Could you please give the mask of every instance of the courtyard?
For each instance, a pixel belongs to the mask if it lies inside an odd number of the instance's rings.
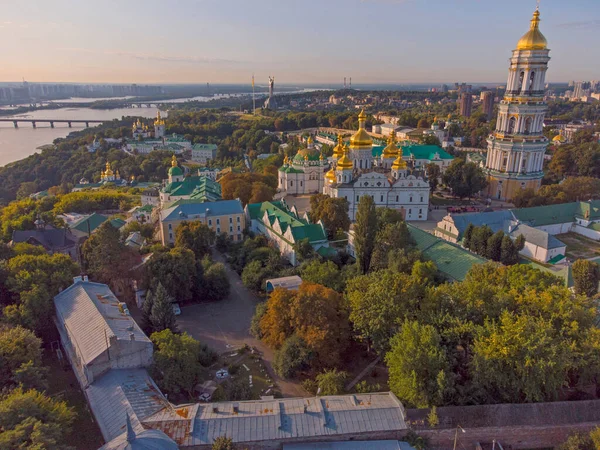
[[[568,233],[562,234],[556,236],[559,240],[565,243],[567,247],[566,252],[566,256],[572,260],[581,259],[590,259],[600,257],[600,243],[575,233]]]

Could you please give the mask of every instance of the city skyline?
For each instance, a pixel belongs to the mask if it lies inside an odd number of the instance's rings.
[[[492,5],[476,0],[433,1],[411,0],[329,0],[326,4],[308,0],[299,5],[285,2],[230,0],[230,9],[213,0],[179,0],[170,5],[154,0],[147,1],[143,5],[106,0],[100,9],[59,0],[51,6],[36,0],[23,4],[12,3],[5,6],[0,24],[0,39],[16,43],[5,50],[0,71],[0,82],[14,82],[23,79],[33,82],[176,84],[233,84],[248,83],[253,72],[259,84],[270,74],[276,74],[277,84],[340,83],[344,76],[353,78],[353,84],[419,83],[430,84],[452,81],[503,83],[506,63],[517,41],[527,30],[536,1],[511,0]],[[558,0],[543,0],[541,6],[541,29],[548,39],[553,64],[548,82],[597,79],[600,75],[600,50],[595,46],[583,49],[581,44],[600,37],[600,5],[592,0],[572,0],[567,8]]]

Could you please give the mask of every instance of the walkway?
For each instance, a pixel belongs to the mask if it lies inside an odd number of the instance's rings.
[[[258,297],[244,286],[239,275],[225,263],[224,259],[220,253],[215,252],[213,256],[215,261],[222,262],[225,266],[231,287],[230,295],[222,301],[218,302],[203,303],[182,307],[182,314],[177,317],[177,323],[180,329],[187,332],[196,339],[219,352],[229,351],[247,344],[256,348],[262,353],[265,364],[271,376],[278,384],[283,395],[287,397],[306,396],[307,394],[298,384],[282,380],[274,374],[272,367],[274,351],[249,334],[250,324],[256,305],[261,301]]]

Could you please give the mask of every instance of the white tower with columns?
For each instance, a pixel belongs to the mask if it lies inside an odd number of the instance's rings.
[[[548,141],[543,134],[543,123],[547,108],[544,98],[545,78],[550,58],[546,39],[539,30],[540,12],[536,9],[532,17],[530,29],[519,41],[512,55],[505,97],[500,103],[495,133],[489,137],[486,164],[489,180],[487,191],[489,197],[500,200],[510,200],[520,189],[531,188],[536,189],[540,187],[543,176],[543,161]]]

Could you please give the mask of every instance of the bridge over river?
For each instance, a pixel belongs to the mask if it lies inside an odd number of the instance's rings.
[[[37,123],[49,123],[51,128],[54,128],[55,123],[64,123],[68,124],[68,127],[71,128],[73,124],[85,124],[85,127],[89,127],[91,123],[92,124],[100,124],[105,122],[109,122],[112,120],[99,120],[95,119],[91,120],[83,119],[24,119],[4,118],[0,118],[0,122],[12,122],[15,128],[19,128],[19,123],[31,123],[34,129],[35,127],[36,129]]]

